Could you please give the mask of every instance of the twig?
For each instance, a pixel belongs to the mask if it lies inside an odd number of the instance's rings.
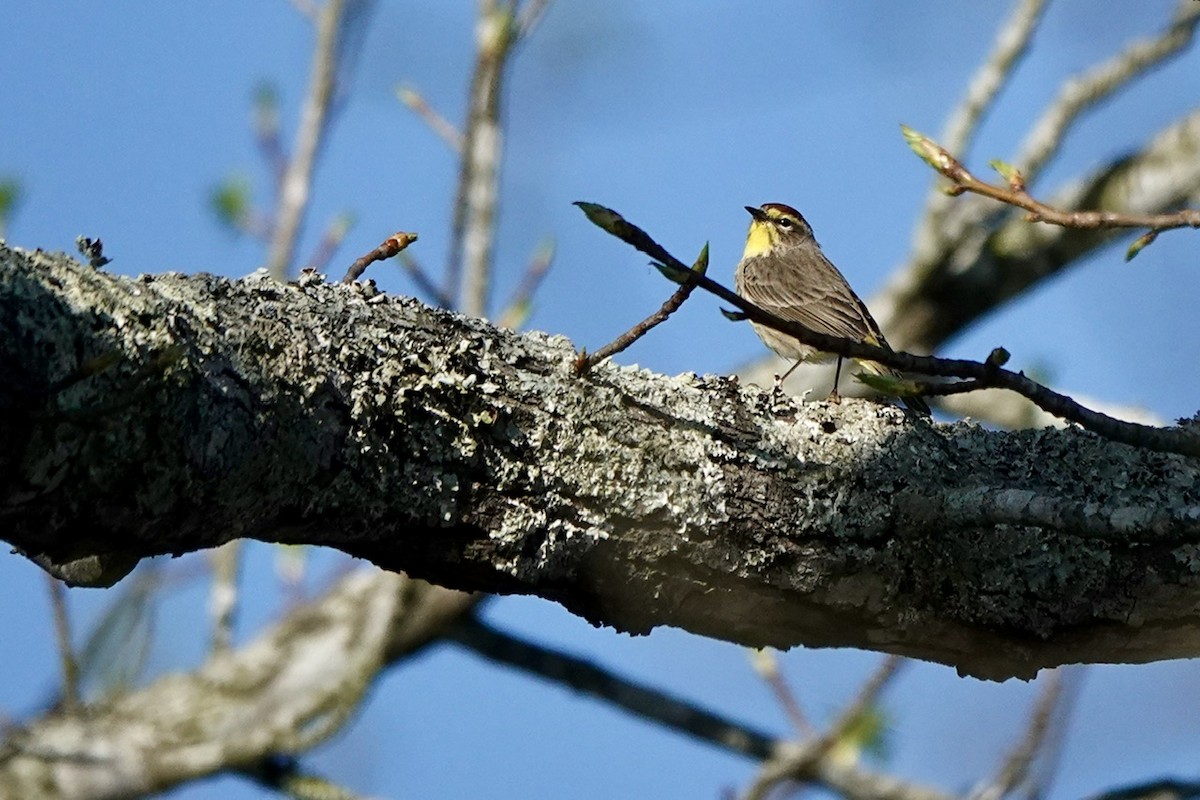
[[[1171,213],[1147,214],[1099,210],[1081,211],[1063,211],[1036,200],[1025,190],[1026,180],[1024,173],[1002,162],[992,162],[993,167],[1008,181],[1008,185],[991,184],[977,178],[945,149],[931,139],[906,126],[901,126],[904,136],[915,153],[953,184],[945,190],[950,194],[955,195],[967,192],[987,197],[1028,211],[1027,221],[1044,222],[1064,227],[1089,230],[1115,228],[1148,228],[1155,232],[1185,227],[1200,228],[1200,209],[1186,209]]]
[[[679,287],[658,310],[594,353],[590,354],[583,353],[574,361],[574,369],[577,375],[585,374],[600,361],[626,349],[652,329],[663,322],[682,305],[695,289],[697,282],[687,277]],[[693,267],[688,272],[698,277],[703,275],[708,266],[708,245],[706,244]]]
[[[381,244],[352,263],[341,283],[352,283],[360,277],[371,263],[387,259],[396,255],[418,239],[417,233],[397,232],[385,240]]]
[[[469,618],[448,631],[448,638],[495,662],[526,671],[565,685],[581,693],[604,700],[630,713],[730,751],[757,760],[770,758],[780,744],[768,734],[740,724],[683,700],[615,675],[583,659],[524,640],[509,633],[502,632],[477,619]]]
[[[895,348],[932,350],[986,313],[1108,244],[1120,231],[1088,231],[1024,223],[1016,209],[1002,206],[997,213],[950,215],[947,224],[956,230],[943,230],[937,252],[913,254],[909,262],[869,304]],[[1200,160],[1193,157],[1200,145],[1200,110],[1190,111],[1158,132],[1131,155],[1102,164],[1096,170],[1057,189],[1048,204],[1067,209],[1100,208],[1168,211],[1200,202]],[[956,202],[985,209],[998,207],[988,199],[971,195]]]
[[[1053,104],[1046,110],[1027,136],[1014,160],[1016,166],[1032,180],[1058,150],[1066,132],[1080,114],[1109,96],[1132,80],[1188,46],[1200,21],[1200,4],[1194,0],[1179,0],[1172,21],[1156,38],[1138,40],[1112,58],[1065,82]]]
[[[463,148],[463,134],[452,123],[430,106],[423,96],[415,88],[405,85],[400,85],[396,91],[398,99],[407,107],[416,114],[457,154],[461,155]]]
[[[459,309],[464,313],[481,317],[486,315],[490,296],[497,190],[502,143],[500,104],[503,76],[515,35],[512,3],[497,3],[493,0],[481,0],[479,17],[476,27],[477,53],[469,94],[468,120],[464,136],[446,272],[445,294],[460,297]]]
[[[1038,753],[1049,727],[1060,697],[1062,688],[1062,676],[1058,669],[1047,672],[1043,679],[1044,683],[1030,718],[1028,728],[1021,740],[1005,760],[994,780],[980,790],[970,794],[970,800],[1000,800],[1019,787],[1028,777],[1031,764]]]
[[[268,271],[278,280],[285,280],[291,267],[300,230],[307,210],[313,172],[335,92],[343,17],[349,0],[328,0],[319,13],[316,49],[295,148],[279,191],[274,230],[267,261]]]
[[[749,319],[793,337],[821,351],[844,357],[878,362],[896,370],[933,376],[977,379],[979,387],[1003,388],[1021,394],[1045,410],[1114,441],[1156,451],[1200,457],[1200,434],[1183,428],[1166,429],[1124,422],[1086,408],[1070,398],[1057,393],[1019,373],[1013,372],[991,363],[913,355],[819,333],[796,323],[778,318],[749,302],[727,288],[703,275],[694,275],[689,278],[702,288],[736,307]],[[689,269],[667,252],[644,232],[610,209],[592,203],[577,203],[593,223],[659,261],[664,272],[672,273],[681,280],[688,277]],[[912,383],[908,388],[915,392],[922,388]]]
[[[70,620],[66,602],[66,587],[57,579],[47,574],[46,579],[52,606],[56,639],[63,676],[63,683],[61,695],[63,710],[68,713],[76,713],[81,703],[79,688],[79,666],[75,656],[72,641]]]
[[[555,252],[555,241],[551,237],[539,244],[534,253],[520,283],[499,316],[496,327],[513,329],[519,327],[528,315],[532,299],[552,264]]]

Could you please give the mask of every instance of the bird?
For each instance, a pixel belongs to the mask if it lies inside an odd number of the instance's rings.
[[[891,349],[865,304],[852,289],[842,274],[823,253],[809,224],[799,211],[783,203],[767,203],[757,207],[745,206],[752,217],[743,254],[735,270],[735,289],[738,295],[782,319],[795,322],[820,333]],[[835,357],[776,330],[751,320],[752,327],[762,342],[784,359],[796,361],[779,380],[780,384],[801,363],[827,362]],[[877,375],[899,376],[898,372],[877,362],[854,359],[861,367]],[[911,410],[924,415],[931,414],[928,404],[919,396],[902,396],[901,401]],[[838,363],[832,396],[836,398],[842,358],[837,355]]]

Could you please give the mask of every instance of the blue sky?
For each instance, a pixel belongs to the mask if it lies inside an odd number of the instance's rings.
[[[745,233],[747,203],[788,202],[804,211],[826,250],[865,297],[902,261],[932,174],[904,147],[899,122],[936,136],[1009,6],[1005,3],[850,4],[828,0],[803,3],[560,2],[523,47],[510,72],[497,265],[498,298],[511,291],[539,240],[552,234],[559,250],[529,324],[594,349],[660,304],[671,288],[638,255],[588,224],[570,202],[585,198],[617,208],[686,260],[711,241],[713,277],[728,281]],[[238,277],[260,266],[264,248],[221,229],[206,206],[211,187],[234,173],[254,181],[265,204],[269,180],[250,133],[250,97],[262,80],[279,86],[285,137],[291,133],[307,77],[312,30],[285,0],[217,0],[193,5],[130,0],[119,7],[83,2],[7,3],[2,13],[7,42],[0,55],[0,175],[20,178],[26,196],[6,235],[16,246],[71,250],[76,235],[102,236],[116,272],[205,271]],[[442,645],[385,676],[353,730],[312,757],[312,763],[355,789],[387,797],[715,796],[723,786],[745,787],[754,766]],[[455,157],[395,99],[395,85],[409,82],[449,118],[461,120],[470,65],[474,2],[379,2],[344,108],[329,135],[301,252],[310,253],[327,219],[348,210],[358,217],[331,273],[399,228],[421,233],[412,254],[433,268],[443,262],[454,183]],[[1170,232],[1126,266],[1119,247],[1104,251],[960,335],[943,353],[977,357],[1003,344],[1018,368],[1042,367],[1063,390],[1146,407],[1167,418],[1194,413],[1200,386],[1191,365],[1200,355],[1192,301],[1200,292],[1194,232]],[[1198,718],[1184,702],[1199,679],[1191,662],[1090,670],[1084,682],[1055,796],[1065,797],[1143,777],[1193,770]],[[738,648],[666,629],[635,639],[595,629],[541,600],[505,598],[487,612],[498,623],[782,733],[786,723]],[[889,769],[954,790],[989,772],[1018,730],[1033,690],[1025,684],[980,684],[933,665],[916,665],[899,681],[888,704],[897,728]],[[968,162],[982,174],[988,159],[1010,157],[1062,79],[1165,21],[1171,2],[1126,3],[1064,0],[1052,7],[1028,57],[985,126]],[[1200,93],[1200,56],[1191,52],[1083,120],[1035,190],[1045,190],[1118,156],[1196,106]],[[19,716],[36,706],[55,670],[42,576],[26,561],[0,556],[2,630],[0,712]],[[666,372],[727,373],[763,353],[750,329],[724,321],[714,301],[699,297],[619,360]],[[857,652],[795,650],[783,665],[815,716],[833,714],[878,657]],[[165,604],[182,623],[162,632],[154,667],[186,667],[199,657],[201,589],[193,586]],[[174,792],[176,798],[264,796],[232,778]],[[252,591],[246,631],[269,618],[279,599],[271,588]],[[371,273],[389,292],[413,291],[393,265],[375,265]],[[84,621],[106,600],[101,592],[74,591],[70,600]],[[252,557],[269,574],[272,549],[259,546]]]

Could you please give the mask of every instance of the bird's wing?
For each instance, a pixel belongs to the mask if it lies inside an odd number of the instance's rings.
[[[855,295],[839,272],[819,251],[808,253],[813,274],[796,275],[793,267],[786,267],[773,255],[760,256],[745,264],[738,286],[739,293],[755,304],[783,319],[796,322],[821,333],[859,341],[866,340],[878,344],[886,344],[877,325],[860,299]]]

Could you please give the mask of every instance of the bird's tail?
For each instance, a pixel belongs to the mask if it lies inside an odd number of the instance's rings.
[[[920,395],[906,395],[899,398],[908,409],[925,416],[931,415],[931,409],[925,400]],[[897,371],[876,362],[863,360],[855,362],[872,374],[895,378],[903,378],[902,374]]]

